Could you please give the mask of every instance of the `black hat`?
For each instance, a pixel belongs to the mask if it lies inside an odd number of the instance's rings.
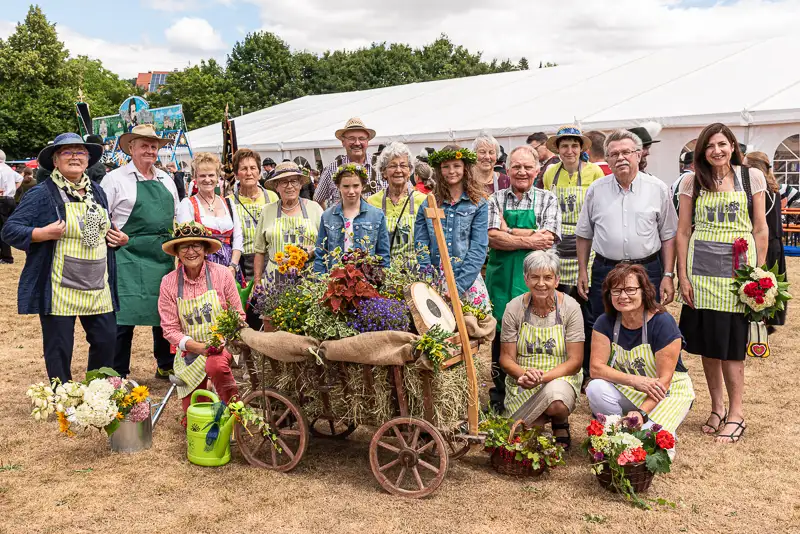
[[[747,149],[747,145],[743,143],[738,143],[742,155],[746,155],[748,150]]]
[[[270,165],[271,166],[276,166],[276,163],[272,158],[268,157],[262,161],[262,167]]]
[[[682,155],[681,159],[681,163],[685,165],[688,165],[693,163],[693,151],[687,151]]]
[[[95,144],[104,145],[103,140],[99,135],[91,134],[90,134],[85,137],[86,142]]]
[[[642,127],[636,127],[632,128],[629,128],[628,131],[637,135],[641,140],[643,146],[647,146],[652,144],[662,142],[659,140],[653,140],[650,134],[646,128]]]

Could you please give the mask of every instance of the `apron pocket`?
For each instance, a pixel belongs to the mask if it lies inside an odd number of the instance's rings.
[[[83,259],[65,256],[62,274],[61,286],[69,289],[82,290],[102,290],[105,286],[105,275],[107,266],[107,262],[105,258],[93,260]]]
[[[557,246],[557,252],[561,258],[577,258],[577,241],[575,235],[562,235],[562,239]]]
[[[733,273],[732,268],[733,249],[732,244],[713,241],[709,241],[695,240],[694,245],[692,268],[692,276],[706,276],[720,278],[731,278]]]

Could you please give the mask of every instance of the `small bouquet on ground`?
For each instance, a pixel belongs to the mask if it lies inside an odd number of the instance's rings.
[[[414,350],[418,352],[424,361],[426,359],[430,363],[434,373],[438,373],[446,359],[452,355],[451,351],[460,348],[449,340],[453,337],[454,333],[445,330],[439,325],[435,325],[421,336],[414,344]]]
[[[541,474],[545,471],[565,464],[562,446],[556,443],[553,437],[543,433],[537,428],[525,428],[522,421],[515,421],[509,418],[493,414],[479,423],[479,431],[484,432],[486,436],[484,450],[490,453],[492,466],[502,474],[521,476],[536,476]]]
[[[287,274],[296,275],[303,271],[309,258],[308,253],[304,249],[292,244],[287,244],[282,251],[276,253],[273,260],[277,265],[279,274]]]
[[[746,307],[746,316],[749,321],[758,322],[773,317],[777,312],[785,309],[787,303],[793,296],[788,292],[789,283],[785,281],[785,274],[778,272],[777,261],[770,270],[766,265],[759,268],[745,265],[735,271],[731,290]]]
[[[109,436],[117,429],[121,421],[140,422],[150,417],[149,391],[146,386],[135,385],[127,380],[120,377],[112,368],[101,368],[97,370],[87,372],[86,379],[82,382],[70,381],[62,384],[59,379],[54,379],[49,386],[41,382],[29,387],[26,394],[31,400],[33,407],[31,414],[35,420],[43,422],[48,420],[49,416],[55,413],[58,419],[60,431],[72,437],[75,433],[73,427],[83,431],[89,428],[104,429]]]
[[[217,402],[212,405],[212,410],[214,414],[214,418],[206,424],[204,428],[208,428],[206,435],[206,445],[209,450],[214,445],[220,434],[221,427],[225,426],[231,417],[245,429],[252,438],[253,434],[248,427],[249,424],[256,429],[260,434],[269,439],[276,451],[280,453],[281,449],[278,443],[278,436],[273,430],[269,423],[259,414],[241,401],[234,397],[227,405],[223,402]]]
[[[596,419],[592,420],[587,428],[588,437],[583,444],[583,449],[592,461],[592,470],[602,485],[620,493],[635,505],[644,509],[650,509],[650,505],[638,496],[637,492],[647,491],[655,473],[669,473],[672,461],[667,451],[675,447],[675,437],[656,423],[645,431],[639,426],[637,418],[624,418],[618,415],[605,416],[599,413]],[[657,504],[671,504],[661,500],[656,500]]]

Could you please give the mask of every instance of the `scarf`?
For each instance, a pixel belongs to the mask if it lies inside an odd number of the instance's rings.
[[[92,186],[87,174],[83,174],[76,184],[68,180],[56,168],[51,174],[51,178],[54,184],[70,198],[76,201],[86,204],[87,210],[84,217],[78,221],[82,244],[89,248],[96,248],[100,243],[101,232],[106,229],[107,220],[100,211],[100,207],[94,200]],[[84,194],[79,193],[81,189],[85,190]]]

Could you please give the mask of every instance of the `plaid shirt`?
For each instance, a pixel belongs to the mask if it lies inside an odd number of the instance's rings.
[[[503,212],[505,208],[516,210],[528,210],[533,209],[536,215],[537,229],[547,230],[553,233],[555,237],[555,244],[561,240],[561,214],[556,196],[549,191],[533,187],[523,194],[522,199],[518,200],[510,188],[503,189],[492,194],[489,199],[488,212],[488,229],[500,229],[503,221]]]
[[[319,203],[326,202],[326,208],[339,204],[341,200],[338,189],[333,181],[332,176],[339,166],[351,163],[346,154],[338,157],[325,168],[321,174],[319,182],[315,191],[313,200]],[[361,196],[365,199],[371,195],[387,188],[386,182],[381,178],[377,176],[377,168],[373,168],[371,154],[367,154],[365,167],[367,168],[369,176],[368,182]]]

